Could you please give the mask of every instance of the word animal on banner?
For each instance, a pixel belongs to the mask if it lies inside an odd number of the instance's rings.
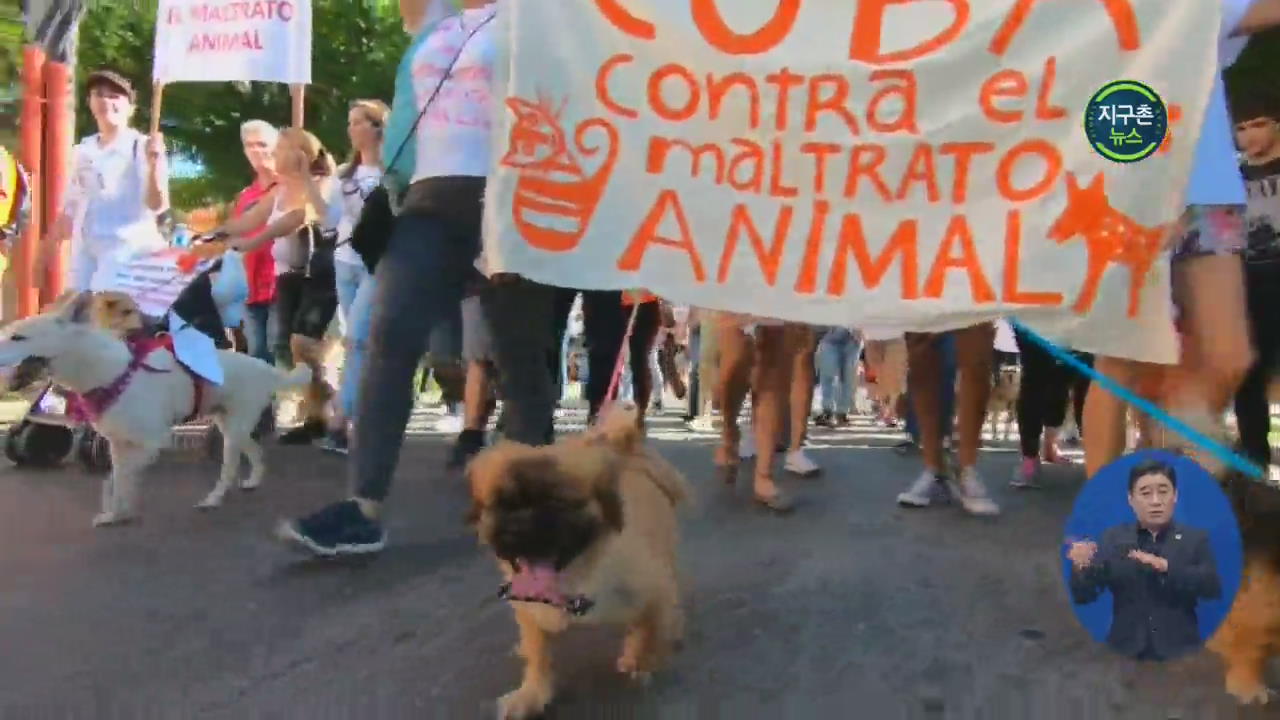
[[[642,287],[681,303],[820,324],[885,324],[918,331],[946,330],[1012,314],[1078,350],[1171,363],[1178,347],[1167,307],[1170,278],[1161,253],[1178,216],[1203,114],[1215,76],[1218,4],[1131,0],[1037,3],[1030,0],[940,0],[933,2],[798,0],[682,1],[508,0],[498,19],[504,57],[495,61],[495,84],[508,99],[493,132],[497,161],[486,197],[485,249],[492,268],[563,286],[616,289]],[[1146,160],[1121,164],[1085,135],[1085,109],[1099,90],[1121,79],[1152,89],[1160,97],[1131,113],[1135,123],[1160,113],[1168,122],[1163,141],[1148,142]]]
[[[311,47],[312,17],[311,0],[159,0],[153,69],[154,79],[161,83],[181,81],[252,81],[309,84],[311,79]]]
[[[122,292],[130,296],[138,305],[141,312],[154,317],[163,317],[189,282],[210,265],[210,261],[200,262],[193,266],[188,261],[188,254],[180,250],[170,249],[129,259],[118,264],[115,279],[111,286],[102,289]]]

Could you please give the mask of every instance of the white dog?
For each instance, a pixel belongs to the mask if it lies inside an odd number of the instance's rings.
[[[47,359],[53,382],[73,392],[100,400],[91,419],[94,429],[109,440],[112,465],[111,476],[104,481],[100,514],[92,520],[95,526],[123,523],[135,517],[136,492],[141,473],[169,443],[173,426],[197,417],[213,418],[224,437],[223,461],[218,483],[196,507],[206,509],[218,507],[238,474],[241,456],[247,457],[252,471],[239,486],[246,491],[260,486],[265,470],[262,447],[250,435],[277,391],[304,386],[312,379],[310,370],[302,365],[286,373],[250,356],[226,350],[217,353],[225,378],[220,386],[201,381],[200,387],[169,350],[158,346],[139,358],[127,343],[88,322],[92,293],[83,293],[44,314],[12,323],[0,337],[0,366],[12,366],[31,356]]]

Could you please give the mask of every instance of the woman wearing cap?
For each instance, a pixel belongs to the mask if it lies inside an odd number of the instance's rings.
[[[105,289],[114,285],[117,264],[131,255],[165,248],[165,240],[157,226],[157,216],[168,207],[168,177],[163,138],[158,132],[148,137],[128,126],[135,109],[136,95],[129,81],[115,72],[103,70],[90,74],[87,81],[88,103],[99,132],[84,139],[73,151],[73,170],[66,202],[46,239],[41,254],[42,274],[66,241],[74,236],[67,286],[73,290]]]

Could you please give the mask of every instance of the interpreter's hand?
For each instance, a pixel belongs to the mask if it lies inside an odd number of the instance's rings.
[[[1128,557],[1163,573],[1168,571],[1168,560],[1158,556],[1147,552],[1135,549],[1128,552]]]
[[[1076,569],[1083,569],[1089,566],[1097,552],[1097,544],[1091,541],[1079,541],[1071,544],[1067,555]]]
[[[146,157],[149,164],[150,168],[154,170],[159,162],[164,157],[166,150],[166,146],[163,134],[159,132],[155,132],[150,135],[146,144]]]

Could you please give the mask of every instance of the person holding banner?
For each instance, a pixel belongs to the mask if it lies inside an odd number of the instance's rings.
[[[271,313],[275,292],[275,273],[270,247],[264,246],[244,255],[244,263],[249,282],[250,289],[244,326],[245,341],[248,354],[270,364],[274,362],[274,331]],[[261,120],[249,120],[242,124],[240,132],[244,154],[254,173],[254,181],[236,197],[232,218],[239,218],[269,195],[276,185],[274,150],[280,133],[273,125]],[[245,234],[252,238],[258,229]]]
[[[1244,216],[1247,199],[1244,183],[1235,161],[1235,144],[1220,70],[1234,63],[1242,50],[1245,36],[1280,25],[1280,0],[1221,0],[1223,11],[1219,48],[1219,72],[1209,98],[1185,197],[1186,209],[1179,225],[1171,235],[1174,303],[1183,340],[1182,363],[1174,370],[1159,369],[1154,372],[1172,379],[1166,385],[1164,404],[1184,422],[1202,432],[1219,436],[1224,432],[1222,417],[1254,359],[1247,322],[1242,253],[1245,247]],[[1091,476],[1122,454],[1125,447],[1125,408],[1122,400],[1095,385],[1086,402],[1085,444],[1087,473]],[[1134,387],[1154,371],[1133,361],[1101,356],[1096,359],[1097,371],[1123,385]],[[1218,460],[1192,450],[1212,473],[1220,469]]]
[[[999,507],[990,497],[977,469],[977,462],[991,385],[995,330],[993,323],[982,323],[946,333],[907,333],[908,363],[908,392],[919,424],[920,440],[925,467],[922,473],[898,498],[898,504],[907,507],[927,507],[941,487],[946,489],[971,515],[992,516],[999,514]],[[959,431],[956,452],[958,467],[954,476],[946,466],[942,428],[945,421],[943,403],[946,392],[937,380],[943,376],[943,342],[952,342],[959,381],[956,420]]]
[[[714,323],[719,334],[720,361],[717,394],[720,399],[722,414],[721,443],[715,450],[714,461],[721,481],[731,487],[736,484],[742,453],[743,434],[737,421],[749,391],[753,398],[751,426],[757,460],[753,481],[753,499],[760,506],[780,514],[788,513],[794,508],[793,500],[777,486],[773,477],[773,463],[782,429],[790,407],[789,400],[797,347],[808,352],[807,362],[812,364],[813,332],[806,326],[736,313],[720,312],[715,315]],[[807,422],[808,410],[805,406],[802,425]]]
[[[115,288],[119,264],[130,257],[166,248],[166,242],[158,227],[157,216],[168,208],[168,174],[163,136],[157,132],[148,137],[128,126],[135,112],[136,94],[130,81],[110,69],[91,72],[86,82],[89,108],[99,132],[84,139],[73,151],[73,170],[65,203],[43,244],[38,275],[42,280],[53,259],[73,237],[67,289],[81,291]]]
[[[349,472],[353,494],[308,516],[279,524],[278,538],[320,556],[379,552],[387,538],[379,519],[397,465],[413,403],[410,387],[432,331],[451,314],[458,314],[467,284],[477,276],[483,193],[491,165],[493,19],[497,10],[486,0],[465,0],[461,11],[432,24],[429,16],[446,8],[419,0],[401,0],[400,9],[406,28],[414,36],[398,70],[395,97],[382,150],[388,160],[384,180],[400,207],[385,248],[377,262],[368,354],[358,395]],[[550,376],[540,371],[539,376],[549,384]],[[544,334],[551,334],[549,314]],[[540,349],[538,368],[546,357]]]

